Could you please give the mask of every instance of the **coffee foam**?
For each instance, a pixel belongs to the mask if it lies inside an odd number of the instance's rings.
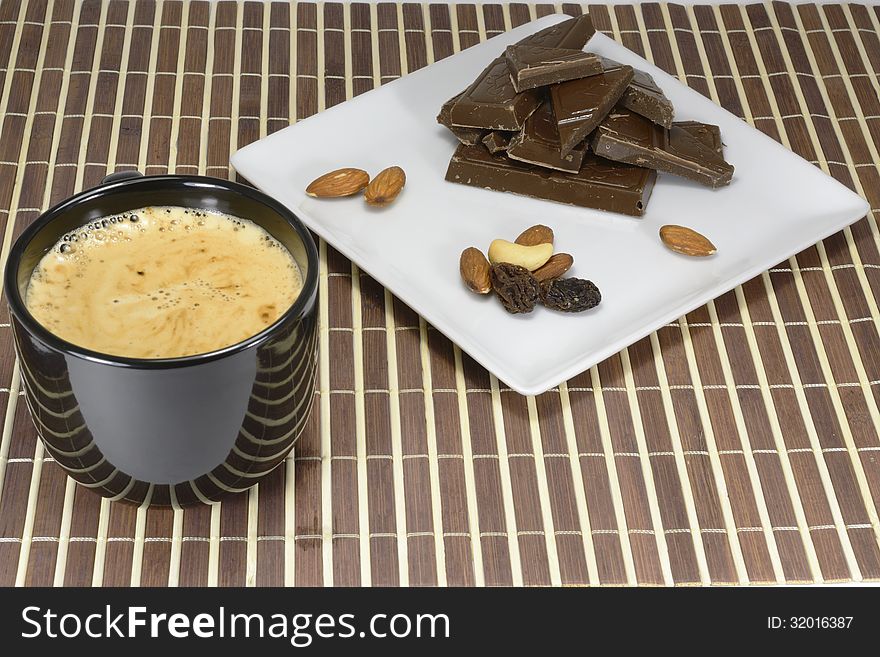
[[[220,213],[176,207],[149,207],[94,221],[63,236],[38,264],[31,277],[26,296],[27,309],[48,330],[71,343],[106,354],[136,358],[168,358],[210,352],[239,342],[256,334],[277,320],[292,304],[302,288],[302,275],[288,250],[254,222]]]

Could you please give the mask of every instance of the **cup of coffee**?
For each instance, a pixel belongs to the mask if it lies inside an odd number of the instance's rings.
[[[257,190],[230,181],[196,176],[142,176],[129,172],[108,177],[101,186],[83,192],[45,212],[18,237],[7,260],[4,285],[25,396],[35,427],[49,454],[75,481],[111,499],[162,505],[209,502],[250,487],[283,462],[306,423],[313,398],[316,369],[318,258],[312,235],[288,209]]]

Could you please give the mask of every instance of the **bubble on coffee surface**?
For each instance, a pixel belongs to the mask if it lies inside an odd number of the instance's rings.
[[[168,358],[208,352],[240,342],[274,323],[294,302],[302,286],[302,276],[289,251],[262,228],[245,219],[204,210],[152,206],[95,220],[63,236],[38,264],[28,286],[26,305],[35,318],[52,332],[70,342],[102,353],[138,358]]]

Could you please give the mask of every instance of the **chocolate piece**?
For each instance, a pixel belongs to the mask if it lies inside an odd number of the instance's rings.
[[[474,128],[456,126],[451,123],[450,112],[453,105],[463,94],[463,92],[445,102],[440,111],[437,117],[437,122],[449,129],[462,144],[473,145],[479,143],[486,133],[485,130]]]
[[[664,129],[641,115],[618,106],[607,115],[590,138],[591,145],[596,154],[606,158],[652,168],[646,163],[631,161],[639,157],[647,158],[653,149],[662,149],[665,141]],[[637,155],[629,155],[629,151],[636,147],[640,149]],[[617,155],[623,155],[627,160],[618,159]]]
[[[696,181],[714,188],[728,184],[733,174],[733,167],[722,159],[711,147],[707,147],[685,129],[674,125],[669,132],[640,115],[622,108],[615,108],[599,126],[591,140],[593,151],[598,155],[612,160],[664,171]]]
[[[668,132],[665,149],[670,156],[676,158],[676,166],[680,167],[679,171],[669,171],[677,174],[703,183],[715,188],[729,184],[734,172],[734,166],[727,162],[713,148],[705,146],[700,140],[681,127],[673,125]]]
[[[556,48],[548,48],[530,45],[512,45],[505,50],[505,57],[513,85],[518,92],[565,81],[602,73],[603,69],[599,56],[579,50]]]
[[[683,129],[698,139],[701,143],[710,148],[719,155],[723,157],[723,145],[720,128],[716,125],[703,123],[696,121],[684,121],[671,124]]]
[[[601,74],[553,85],[550,89],[553,110],[561,143],[561,155],[566,156],[600,123],[619,99],[632,79],[634,70],[629,66],[616,64],[608,68]]]
[[[655,171],[609,161],[587,153],[580,171],[575,174],[546,169],[515,161],[504,155],[491,155],[484,148],[461,145],[455,151],[446,174],[447,181],[499,191],[504,191],[578,206],[611,211],[641,217],[650,196],[656,177]]]
[[[672,124],[674,113],[674,109],[672,104],[650,75],[635,68],[633,79],[621,98],[620,104],[624,107],[635,112],[668,129]]]
[[[565,156],[560,154],[561,146],[555,119],[549,102],[545,102],[527,120],[521,132],[516,134],[511,140],[508,149],[508,157],[535,165],[576,173],[579,171],[587,146],[586,142],[581,142]]]
[[[481,129],[456,126],[448,126],[450,130],[462,144],[469,145],[474,145],[480,142],[486,131]]]
[[[486,147],[490,153],[495,154],[507,151],[508,150],[511,138],[515,133],[504,131],[492,131],[483,137],[482,142]]]
[[[517,45],[530,45],[553,48],[582,49],[595,32],[592,22],[588,14],[584,15],[562,22],[542,30],[521,40]]]
[[[519,130],[525,121],[541,102],[540,96],[536,90],[517,93],[510,78],[505,59],[501,56],[495,59],[480,75],[453,105],[450,112],[450,117],[452,125],[498,130]]]

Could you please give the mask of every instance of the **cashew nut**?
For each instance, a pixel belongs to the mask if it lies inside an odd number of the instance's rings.
[[[549,260],[553,252],[553,245],[548,243],[527,246],[518,244],[502,239],[496,239],[491,244],[488,251],[488,258],[491,263],[508,263],[521,266],[531,271],[538,269]]]

